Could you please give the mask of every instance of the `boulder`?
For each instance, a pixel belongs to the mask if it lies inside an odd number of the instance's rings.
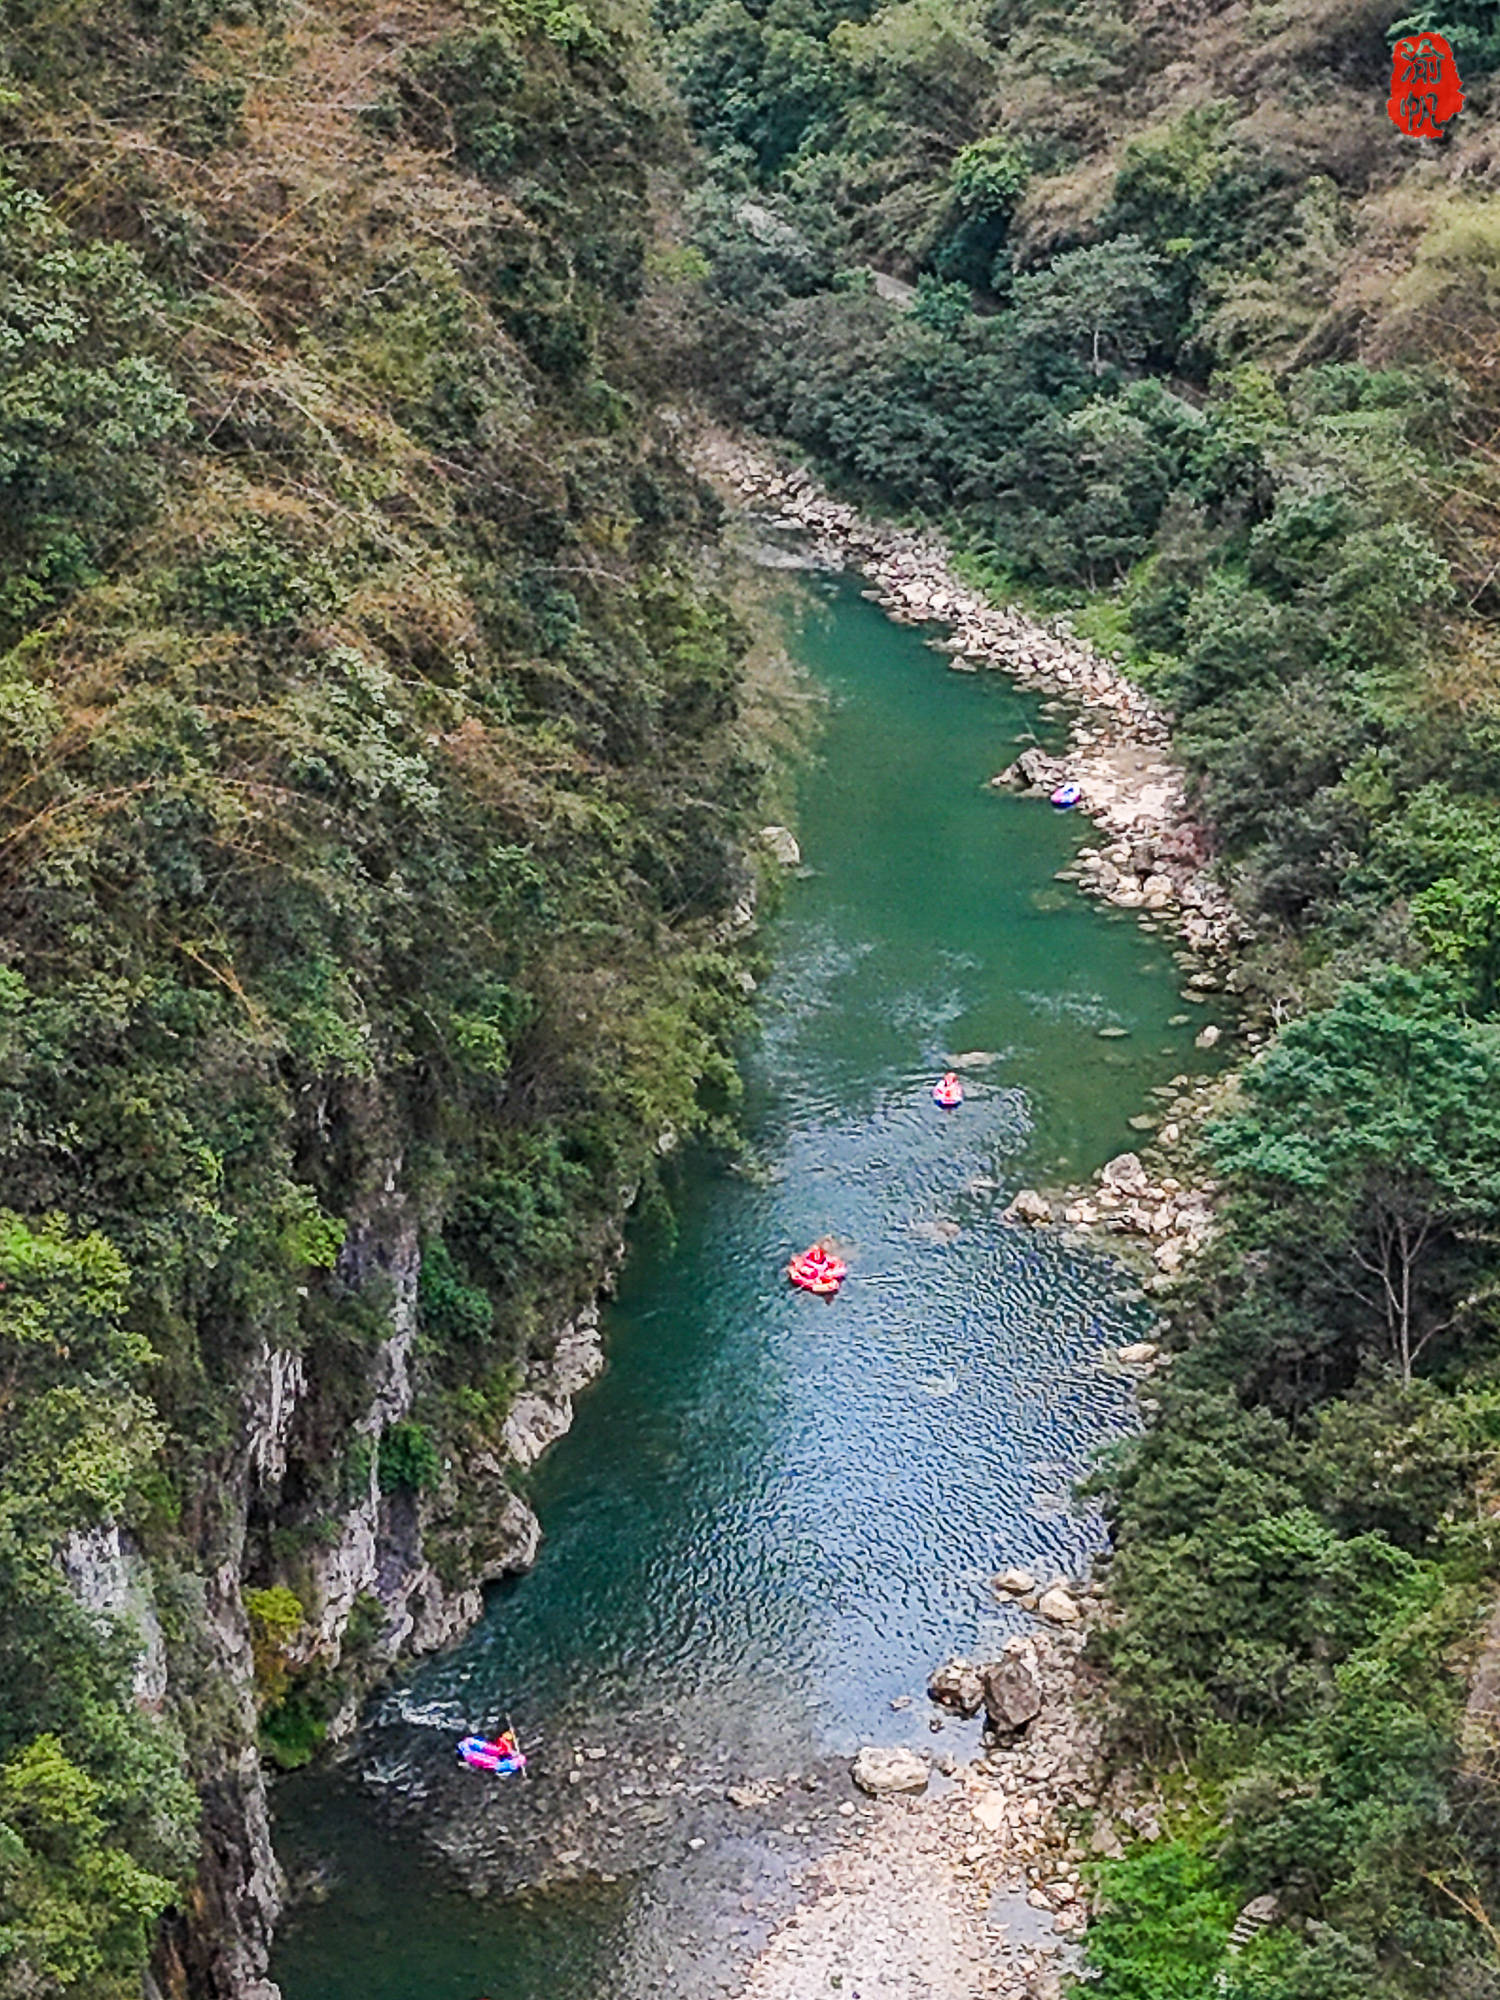
[[[928,1684],[928,1695],[932,1701],[966,1718],[974,1716],[985,1701],[985,1690],[979,1672],[969,1660],[954,1657],[935,1671]]]
[[[929,1768],[926,1759],[904,1747],[863,1746],[851,1765],[851,1778],[860,1789],[873,1796],[895,1793],[922,1793],[928,1788]]]
[[[761,843],[772,855],[775,860],[786,867],[797,867],[801,861],[801,852],[799,844],[789,829],[778,825],[762,828],[759,837]]]
[[[1103,1185],[1120,1193],[1133,1194],[1143,1193],[1149,1185],[1147,1173],[1139,1157],[1131,1151],[1112,1158],[1099,1172],[1099,1178]]]
[[[1031,1572],[1023,1568],[1012,1567],[991,1578],[991,1586],[998,1594],[1018,1596],[1025,1596],[1035,1590],[1035,1579]]]
[[[1022,1188],[1003,1212],[1002,1221],[1021,1222],[1031,1225],[1043,1224],[1051,1221],[1051,1208],[1045,1197],[1035,1190]]]
[[[1014,1735],[1027,1726],[1040,1712],[1042,1705],[1041,1686],[1031,1661],[1024,1655],[1012,1654],[982,1669],[983,1704],[990,1723],[998,1735]]]
[[[1148,1341],[1143,1341],[1123,1346],[1117,1350],[1117,1360],[1127,1365],[1147,1365],[1156,1359],[1159,1350],[1156,1344]]]
[[[1068,1590],[1060,1585],[1054,1585],[1042,1594],[1038,1601],[1037,1610],[1041,1616],[1056,1624],[1071,1625],[1079,1622],[1082,1614],[1078,1605]]]
[[[1195,1046],[1201,1049],[1211,1049],[1221,1040],[1222,1030],[1218,1025],[1208,1024],[1195,1037]]]

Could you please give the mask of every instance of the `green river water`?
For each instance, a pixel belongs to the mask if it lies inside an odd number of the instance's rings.
[[[967,1752],[961,1729],[928,1735],[926,1672],[949,1652],[983,1650],[1021,1616],[996,1604],[985,1579],[1012,1562],[1077,1574],[1099,1542],[1098,1522],[1070,1491],[1094,1451],[1130,1427],[1130,1387],[1104,1357],[1145,1324],[1140,1295],[1110,1259],[998,1223],[1017,1186],[1085,1175],[1129,1144],[1152,1085],[1214,1061],[1192,1047],[1207,1010],[1182,1006],[1171,940],[1053,880],[1091,831],[1086,821],[988,787],[1028,730],[1049,738],[1037,701],[998,675],[961,675],[842,580],[816,581],[796,649],[829,705],[817,756],[800,781],[801,870],[768,932],[776,972],[762,996],[763,1036],[748,1054],[749,1133],[765,1174],[742,1176],[688,1160],[676,1192],[676,1244],[640,1233],[608,1320],[610,1363],[530,1489],[546,1535],[537,1569],[495,1596],[479,1629],[378,1702],[350,1758],[279,1788],[279,1845],[301,1896],[286,1919],[275,1969],[287,2000],[626,2000],[733,1992],[741,1965],[793,1894],[792,1874],[840,1829],[848,1753],[863,1740]],[[454,1766],[455,1735],[511,1715],[532,1758],[525,1783],[489,1780]],[[788,1254],[825,1233],[844,1246],[852,1278],[829,1305],[792,1292],[781,1272]],[[977,1052],[964,1107],[945,1116],[928,1094],[947,1057]]]

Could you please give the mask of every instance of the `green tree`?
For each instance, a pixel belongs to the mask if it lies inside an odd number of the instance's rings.
[[[1487,1239],[1500,1201],[1500,1030],[1451,1015],[1441,986],[1396,970],[1344,988],[1334,1005],[1292,1025],[1245,1076],[1245,1109],[1216,1129],[1214,1151],[1223,1170],[1299,1214],[1312,1240],[1343,1269],[1345,1288],[1375,1317],[1405,1384],[1423,1350],[1441,1333],[1466,1324],[1495,1295]],[[1478,1252],[1478,1281],[1458,1297],[1441,1282],[1455,1248]]]
[[[1445,783],[1421,788],[1376,831],[1370,867],[1391,891],[1407,896],[1413,932],[1433,962],[1452,972],[1465,983],[1470,1001],[1481,1013],[1492,1013],[1500,1001],[1500,816],[1488,802],[1454,794]]]
[[[971,285],[1000,287],[1000,254],[1012,216],[1030,180],[1030,162],[1026,149],[1008,137],[992,135],[961,148],[949,170],[949,196],[932,262],[938,276]]]
[[[163,304],[134,251],[115,243],[74,244],[41,195],[19,186],[0,164],[0,640],[14,639],[32,616],[91,578],[110,544],[141,516],[156,492],[160,446],[185,429],[185,404],[153,349],[163,344]]]
[[[117,1249],[98,1232],[75,1236],[60,1216],[33,1225],[9,1211],[0,1211],[0,1460],[5,1468],[0,1500],[9,1518],[34,1539],[58,1533],[80,1521],[108,1521],[121,1514],[134,1479],[159,1440],[152,1409],[136,1382],[152,1351],[143,1337],[123,1325],[128,1275]]]
[[[1146,350],[1149,311],[1160,290],[1163,268],[1161,258],[1138,237],[1127,235],[1062,254],[1047,269],[1015,277],[1011,288],[1017,326],[1023,338],[1066,351],[1085,350],[1096,378],[1104,372],[1106,350],[1123,359],[1135,358]]]
[[[154,1923],[174,1894],[175,1880],[138,1861],[113,1835],[108,1789],[71,1759],[56,1735],[41,1735],[0,1765],[0,1991],[45,2000],[68,1993],[84,2000],[125,2000],[140,1993],[140,1973]]]

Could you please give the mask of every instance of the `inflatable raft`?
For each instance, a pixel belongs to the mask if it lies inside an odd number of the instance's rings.
[[[955,1109],[964,1101],[964,1088],[956,1073],[950,1071],[943,1076],[933,1088],[932,1094],[934,1102],[942,1109]]]
[[[464,1737],[457,1746],[458,1757],[469,1767],[497,1775],[524,1773],[527,1761],[520,1749],[513,1734],[508,1731],[497,1739],[486,1739],[475,1736]]]
[[[787,1275],[792,1284],[815,1295],[828,1297],[836,1294],[847,1273],[847,1265],[840,1259],[827,1252],[821,1244],[815,1244],[787,1264]]]

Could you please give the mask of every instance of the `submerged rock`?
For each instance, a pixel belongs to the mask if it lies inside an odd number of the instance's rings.
[[[927,1760],[907,1748],[866,1745],[859,1750],[851,1765],[851,1777],[860,1789],[873,1796],[895,1793],[920,1793],[926,1790],[930,1778]]]
[[[1046,1223],[1051,1220],[1051,1208],[1045,1197],[1034,1189],[1021,1189],[1003,1212],[1002,1220],[1033,1225]]]

